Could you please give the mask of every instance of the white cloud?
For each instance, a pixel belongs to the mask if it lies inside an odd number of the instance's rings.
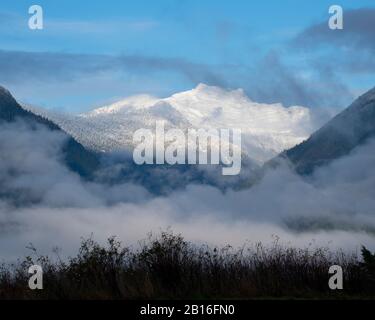
[[[53,246],[60,246],[65,254],[74,254],[82,237],[89,237],[92,232],[96,240],[103,241],[109,236],[116,235],[127,244],[134,244],[151,231],[157,232],[170,226],[176,232],[181,232],[189,241],[239,246],[246,241],[271,243],[273,234],[279,236],[282,242],[288,242],[297,246],[306,246],[315,238],[315,245],[329,245],[335,248],[356,249],[363,244],[375,249],[375,224],[373,191],[375,186],[375,141],[359,148],[350,155],[319,170],[309,183],[283,167],[268,173],[261,182],[252,188],[237,192],[229,191],[224,194],[215,188],[204,186],[190,186],[185,190],[174,192],[164,197],[154,197],[141,187],[129,184],[110,187],[82,181],[62,165],[59,147],[63,141],[61,135],[41,129],[34,131],[19,123],[12,125],[2,125],[0,131],[0,150],[8,150],[0,154],[0,175],[1,193],[9,192],[37,202],[19,208],[5,202],[0,202],[0,250],[2,258],[11,259],[27,253],[25,247],[30,241],[42,252],[50,251]]]

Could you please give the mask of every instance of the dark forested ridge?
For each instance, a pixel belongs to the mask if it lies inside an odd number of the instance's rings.
[[[349,107],[335,117],[320,129],[313,134],[309,139],[293,148],[284,152],[281,156],[289,159],[298,173],[303,175],[312,173],[315,168],[328,163],[333,160],[349,154],[354,148],[364,143],[369,139],[375,136],[375,87],[353,102]]]
[[[18,119],[25,121],[31,126],[41,125],[47,127],[53,131],[57,130],[63,132],[56,124],[40,116],[34,114],[22,108],[18,102],[13,97],[9,91],[0,86],[0,121],[10,122],[14,122]],[[66,143],[64,144],[63,151],[65,155],[65,160],[66,164],[69,168],[83,177],[88,178],[92,176],[99,164],[98,158],[96,154],[85,149],[84,147],[71,137],[67,135]]]

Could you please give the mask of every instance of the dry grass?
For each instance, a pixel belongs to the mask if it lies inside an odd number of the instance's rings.
[[[164,232],[156,237],[150,235],[148,240],[142,242],[137,250],[124,247],[114,238],[109,238],[107,246],[102,246],[91,239],[83,241],[77,256],[64,261],[38,255],[36,250],[32,248],[33,254],[18,263],[10,265],[3,264],[0,269],[0,299],[246,299],[271,298],[366,298],[375,296],[375,257],[367,250],[363,249],[363,260],[356,255],[349,255],[342,252],[332,252],[325,248],[315,249],[310,248],[302,249],[282,246],[276,239],[272,247],[265,247],[260,244],[233,250],[230,246],[222,248],[211,248],[207,246],[197,246],[170,232]],[[28,267],[33,264],[40,264],[43,268],[44,289],[32,291],[28,289]],[[328,288],[329,267],[335,264],[342,266],[344,271],[344,291],[333,291]]]

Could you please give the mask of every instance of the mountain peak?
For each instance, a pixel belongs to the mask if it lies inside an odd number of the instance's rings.
[[[246,96],[244,90],[240,88],[239,89],[229,90],[231,89],[226,89],[216,86],[211,86],[203,83],[199,83],[192,91],[196,93],[211,94],[231,95],[242,96]]]
[[[24,109],[15,99],[8,90],[0,86],[0,123],[5,122],[10,123],[20,119],[26,122],[34,129],[36,124],[45,127],[50,130],[54,130],[62,132],[68,138],[65,143],[62,150],[65,155],[65,162],[70,169],[84,177],[91,177],[94,171],[99,165],[99,161],[94,153],[87,151],[82,145],[75,141],[72,137],[67,135],[59,126],[43,117],[37,115]]]
[[[0,95],[9,94],[11,93],[7,90],[7,89],[0,85]]]
[[[5,87],[1,86],[0,87],[0,102],[3,102],[13,100],[11,101],[15,102],[15,100],[9,90],[8,91]]]
[[[201,100],[202,103],[212,100],[222,101],[222,103],[234,102],[238,103],[239,101],[246,102],[252,102],[245,93],[243,89],[237,89],[233,90],[220,87],[216,86],[212,86],[202,83],[200,83],[193,89],[173,94],[169,99],[176,100],[189,100],[196,101]]]
[[[0,119],[9,121],[14,119],[15,117],[25,113],[25,112],[12,95],[7,89],[1,86],[0,87]]]

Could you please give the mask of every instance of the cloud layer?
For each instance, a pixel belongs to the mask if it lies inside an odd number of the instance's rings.
[[[112,186],[83,182],[60,163],[60,147],[63,140],[60,135],[43,129],[32,130],[25,124],[0,125],[1,142],[0,149],[8,152],[1,152],[0,179],[2,194],[15,195],[18,202],[2,200],[0,204],[0,250],[2,259],[14,259],[27,252],[25,246],[31,242],[42,252],[48,252],[55,246],[62,247],[64,254],[72,254],[76,250],[81,237],[89,237],[92,233],[100,242],[113,235],[133,245],[150,231],[157,232],[170,226],[176,232],[182,232],[187,239],[197,242],[208,242],[214,244],[230,244],[238,246],[247,241],[254,242],[258,241],[271,242],[273,234],[281,237],[281,241],[300,246],[308,245],[312,240],[317,245],[325,245],[353,250],[363,244],[375,248],[375,224],[373,191],[375,186],[375,141],[358,148],[351,154],[316,172],[315,176],[308,182],[291,172],[287,166],[268,172],[262,181],[248,190],[222,192],[212,187],[192,185],[163,197],[154,197],[141,187],[130,183],[122,185]]]

